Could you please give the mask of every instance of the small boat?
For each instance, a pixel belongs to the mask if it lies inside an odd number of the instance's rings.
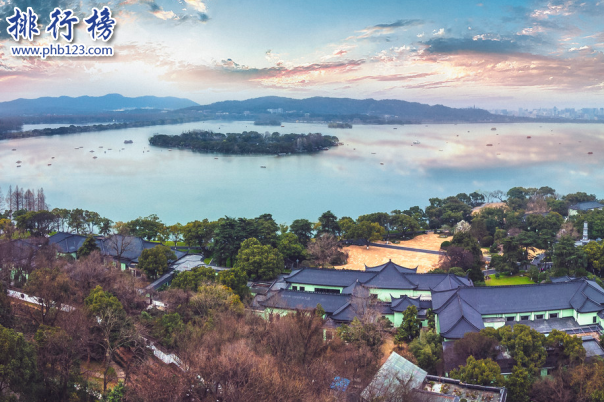
[[[97,156],[94,156],[93,159],[97,159]]]
[[[380,162],[380,165],[384,165],[384,163],[382,162]]]
[[[77,150],[80,148],[78,147],[79,148],[74,148]]]
[[[50,158],[52,159],[56,158],[54,157],[54,156]]]
[[[592,152],[588,152],[588,155],[592,155],[594,153]]]
[[[396,130],[397,128],[396,127],[392,128]]]
[[[133,144],[133,140],[124,140],[124,144]]]
[[[99,148],[103,148],[103,146],[99,146]]]
[[[371,154],[375,155],[377,153],[373,152]]]
[[[266,168],[266,166],[260,166],[260,168]]]
[[[47,166],[51,166],[53,164],[47,164]]]
[[[527,139],[531,139],[531,136],[527,136]]]
[[[17,168],[20,168],[21,166],[22,165],[17,165]]]
[[[168,151],[172,151],[172,149],[168,149]]]
[[[490,129],[492,130],[490,131],[496,131],[496,128],[494,127]]]
[[[108,149],[107,150],[111,151],[109,150],[113,150],[110,148]]]
[[[284,127],[284,125],[281,125],[281,127]]]
[[[93,153],[94,153],[94,150],[91,150],[88,152]]]
[[[498,155],[500,155],[500,153],[495,154]]]
[[[12,151],[16,151],[18,149],[12,149]]]
[[[19,164],[23,162],[21,161],[17,161],[18,162],[15,162]]]
[[[421,143],[417,140],[413,141],[413,144],[418,145],[416,144],[420,144]]]
[[[216,156],[214,159],[218,159]]]

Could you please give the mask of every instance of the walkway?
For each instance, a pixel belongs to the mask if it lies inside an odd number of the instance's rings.
[[[415,252],[431,254],[438,255],[443,255],[444,253],[440,251],[421,249],[407,247],[399,246],[388,244],[370,243],[370,246],[386,248],[402,250]]]

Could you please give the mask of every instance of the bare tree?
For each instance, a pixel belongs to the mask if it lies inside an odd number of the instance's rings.
[[[550,211],[550,208],[548,207],[546,199],[544,195],[537,193],[531,196],[528,201],[526,211],[528,213],[545,213]]]
[[[500,202],[504,202],[506,199],[507,198],[505,193],[503,191],[499,190],[495,190],[490,193],[490,195],[493,200],[497,200]]]
[[[313,260],[316,264],[322,267],[328,264],[337,265],[345,263],[348,257],[348,253],[341,251],[342,247],[335,236],[331,234],[325,233],[320,236],[308,245],[307,249]]]
[[[122,268],[121,265],[124,255],[136,249],[136,244],[139,240],[138,238],[131,236],[127,234],[115,234],[106,239],[104,243],[108,253],[114,257],[117,261],[118,267]]]

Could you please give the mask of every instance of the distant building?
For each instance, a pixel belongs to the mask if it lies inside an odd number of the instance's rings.
[[[591,201],[587,202],[583,202],[572,205],[569,208],[568,216],[570,217],[571,216],[576,215],[581,211],[583,211],[600,210],[604,208],[604,205],[596,201]]]

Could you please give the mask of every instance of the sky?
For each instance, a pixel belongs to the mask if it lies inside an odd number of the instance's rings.
[[[110,93],[134,96],[152,95],[185,97],[202,104],[225,100],[238,100],[264,96],[286,96],[296,98],[322,96],[403,100],[456,107],[506,108],[573,107],[604,107],[604,0],[554,0],[550,1],[376,0],[121,0],[106,2],[83,0],[0,0],[0,101],[45,96],[99,96]],[[91,14],[93,6],[99,9],[109,7],[116,22],[114,34],[108,42],[92,41],[83,22],[77,24],[73,44],[113,46],[115,54],[111,57],[51,57],[44,59],[12,56],[9,47],[17,45],[44,45],[67,42],[54,39],[44,31],[54,8],[71,9],[82,20]],[[29,5],[38,14],[41,34],[32,42],[22,39],[17,43],[8,35],[6,18],[12,15],[15,6],[25,11]]]

